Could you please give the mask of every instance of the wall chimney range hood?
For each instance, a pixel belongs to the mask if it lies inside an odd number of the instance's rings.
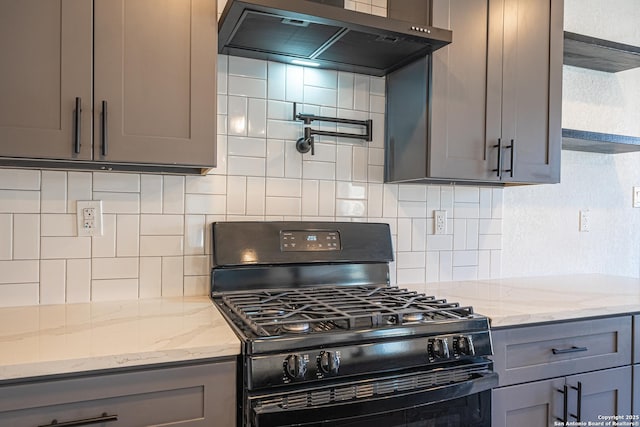
[[[379,76],[383,76],[450,43],[452,39],[451,31],[348,10],[336,6],[308,0],[228,0],[219,22],[218,53],[239,56]]]

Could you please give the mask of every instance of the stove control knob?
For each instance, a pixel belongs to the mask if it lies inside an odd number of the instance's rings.
[[[437,338],[430,340],[431,354],[434,359],[448,359],[450,356],[448,344],[447,339]]]
[[[300,355],[296,354],[292,354],[285,359],[284,364],[285,371],[288,377],[292,379],[301,379],[305,376],[307,369],[307,362],[306,358]]]
[[[457,337],[455,341],[456,351],[458,355],[463,356],[471,356],[475,355],[475,350],[473,345],[472,336],[467,336],[462,335]]]
[[[328,351],[321,351],[318,362],[320,369],[323,373],[328,374],[334,375],[338,373],[340,363],[340,359],[337,353]]]

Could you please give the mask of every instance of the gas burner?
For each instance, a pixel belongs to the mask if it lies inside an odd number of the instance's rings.
[[[301,322],[283,324],[282,326],[283,330],[287,331],[288,332],[299,333],[303,333],[309,331],[310,327],[310,323],[309,322],[299,321]]]
[[[424,320],[424,313],[416,312],[412,313],[408,313],[403,315],[403,320],[406,322],[419,322]]]

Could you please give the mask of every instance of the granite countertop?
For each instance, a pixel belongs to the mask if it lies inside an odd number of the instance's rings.
[[[490,317],[492,328],[508,327],[536,323],[576,319],[599,316],[640,312],[640,279],[616,276],[587,274],[583,275],[549,276],[521,278],[434,283],[411,288],[464,305],[471,305],[476,313]]]
[[[207,297],[180,297],[157,299],[4,308],[0,308],[0,381],[15,379],[162,363],[177,362],[237,355],[240,351],[240,342],[225,320]]]

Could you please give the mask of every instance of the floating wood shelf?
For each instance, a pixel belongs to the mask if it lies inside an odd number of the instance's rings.
[[[628,45],[611,41],[565,31],[564,34],[564,64],[589,69],[613,73],[635,68],[640,67],[640,47]]]
[[[613,154],[640,151],[640,137],[601,133],[570,129],[562,129],[562,138],[563,136],[562,148],[567,150]]]

